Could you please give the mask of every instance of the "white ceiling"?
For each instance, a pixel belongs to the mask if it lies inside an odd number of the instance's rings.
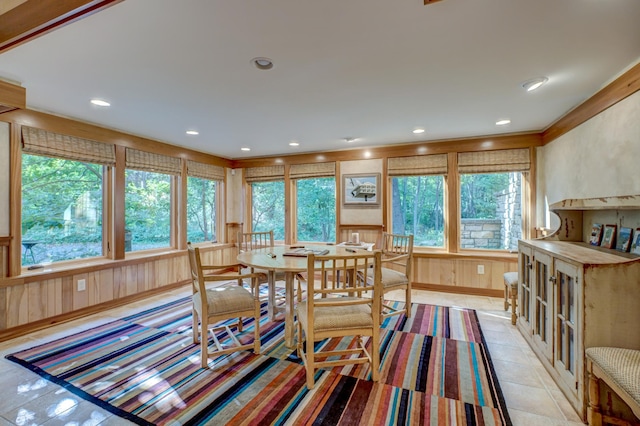
[[[244,158],[517,132],[542,130],[591,96],[640,59],[640,0],[446,0],[426,6],[420,0],[128,0],[1,54],[0,77],[26,86],[28,107],[229,158]],[[537,76],[548,76],[549,82],[538,91],[526,93],[520,83]],[[274,60],[274,69],[262,72],[251,65],[251,58],[264,56]],[[89,99],[96,97],[112,102],[110,109],[90,106]],[[496,127],[495,122],[505,117],[513,121],[506,127]],[[425,134],[413,135],[414,127],[425,127]],[[187,128],[199,130],[199,136],[185,135]],[[288,145],[293,139],[301,144],[295,149]],[[344,137],[359,138],[348,145]],[[239,150],[244,146],[252,148],[248,154]]]

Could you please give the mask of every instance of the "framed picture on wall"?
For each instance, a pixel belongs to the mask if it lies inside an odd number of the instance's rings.
[[[625,227],[621,227],[618,234],[616,246],[616,250],[624,252],[628,252],[630,247],[633,232],[632,228]]]
[[[373,173],[369,174],[343,174],[343,206],[348,207],[378,207],[380,204],[380,173]]]
[[[607,224],[604,228],[603,236],[601,246],[605,248],[615,248],[616,233],[617,225],[613,224]]]

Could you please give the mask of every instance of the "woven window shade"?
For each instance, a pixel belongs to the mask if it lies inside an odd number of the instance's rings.
[[[181,172],[181,161],[179,158],[171,157],[159,154],[136,150],[137,149],[126,148],[126,168],[151,172],[179,175]]]
[[[511,149],[507,150],[486,151],[458,153],[458,169],[460,173],[477,173],[500,172],[507,172],[528,171],[530,168],[530,157],[529,149]]]
[[[188,176],[212,180],[224,180],[225,172],[224,168],[220,166],[216,166],[188,160],[187,165],[187,172]]]
[[[437,154],[435,155],[431,155],[404,157],[396,157],[388,159],[388,176],[394,176],[421,175],[441,175],[447,173],[447,154]]]
[[[319,177],[326,177],[335,176],[335,162],[328,162],[326,163],[318,163],[296,164],[290,166],[289,175],[291,179],[295,179]]]
[[[22,136],[23,152],[40,155],[84,162],[94,163],[111,166],[115,165],[115,149],[113,145],[76,137],[54,133],[40,129],[27,126],[22,126]]]
[[[245,174],[245,178],[247,182],[268,181],[279,180],[284,179],[284,165],[279,165],[277,166],[251,167],[244,170]]]

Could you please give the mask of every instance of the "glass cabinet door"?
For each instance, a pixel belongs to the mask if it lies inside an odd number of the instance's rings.
[[[531,312],[531,308],[532,260],[532,250],[530,246],[520,245],[519,250],[519,263],[518,304],[519,312],[518,314],[521,322],[522,321],[530,330],[532,321]]]
[[[552,312],[551,310],[553,306],[551,302],[553,296],[552,285],[555,278],[552,274],[553,267],[552,258],[548,255],[542,253],[536,252],[533,259],[534,271],[534,285],[532,289],[532,298],[533,303],[532,310],[533,319],[532,324],[534,342],[540,347],[546,355],[548,359],[552,359],[552,333],[551,322]]]
[[[578,321],[579,279],[578,267],[556,259],[556,300],[554,324],[554,333],[556,337],[554,364],[564,381],[573,388],[578,385],[575,378],[579,377],[577,370],[578,343],[579,335],[577,327]]]

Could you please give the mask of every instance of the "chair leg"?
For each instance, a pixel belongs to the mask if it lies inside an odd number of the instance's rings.
[[[588,376],[589,377],[588,394],[589,404],[587,408],[587,417],[588,425],[593,426],[602,426],[602,416],[600,404],[600,396],[598,379],[590,370]]]
[[[307,337],[306,342],[306,370],[307,388],[310,390],[314,388],[315,384],[314,374],[315,372],[315,363],[314,342],[309,340]]]
[[[199,343],[200,339],[199,338],[199,328],[198,330],[199,322],[198,315],[195,309],[192,309],[192,334],[194,344],[195,344]]]
[[[242,317],[238,317],[237,329],[239,333],[243,331],[243,324]]]
[[[517,295],[512,289],[510,293],[511,297],[511,305],[512,313],[511,320],[513,325],[517,324],[516,323],[517,318],[516,311],[517,299]]]
[[[379,370],[380,366],[379,335],[379,328],[374,331],[372,336],[371,355],[372,361],[371,365],[372,371],[372,379],[375,383],[379,381],[379,374],[380,374]]]
[[[208,329],[206,321],[201,321],[200,346],[201,344],[201,368],[208,368]]]
[[[259,325],[260,317],[260,309],[258,305],[254,313],[254,353],[256,354],[260,354],[261,350],[260,329],[260,323]]]
[[[407,286],[406,293],[406,300],[405,311],[406,309],[405,316],[410,319],[412,306],[411,303],[412,303],[411,298],[411,285],[410,282]]]

